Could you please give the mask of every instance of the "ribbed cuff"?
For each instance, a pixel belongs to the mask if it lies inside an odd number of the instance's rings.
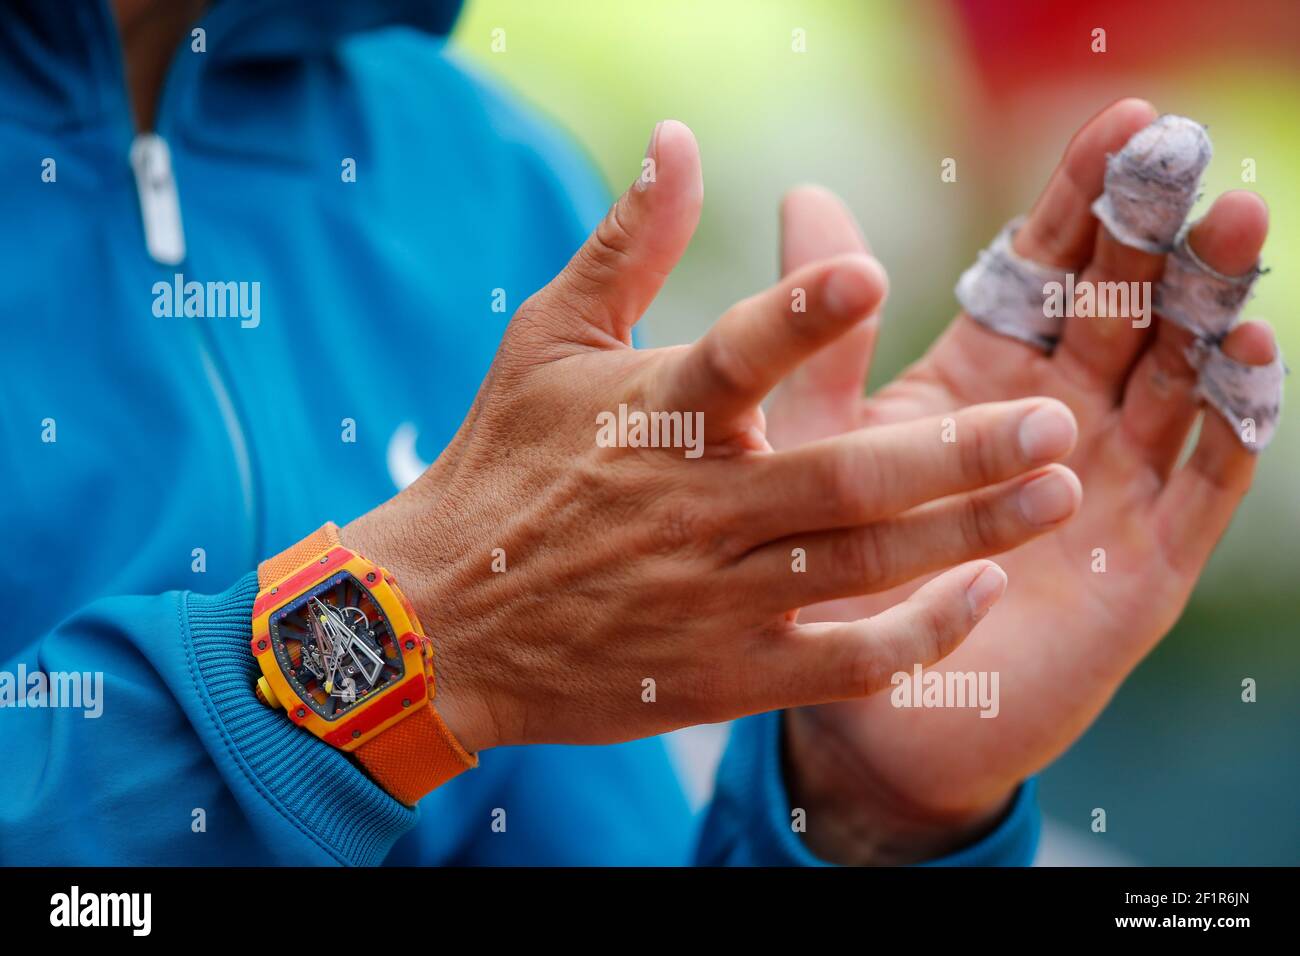
[[[921,864],[927,866],[978,867],[986,866],[1026,867],[1031,865],[1035,856],[1041,831],[1041,817],[1036,802],[1037,778],[1029,778],[1019,788],[1006,815],[994,830],[981,840],[944,857]]]
[[[791,806],[781,768],[781,713],[773,712],[743,719],[733,724],[732,737],[719,772],[717,790],[702,843],[703,863],[781,866],[823,866],[832,865],[813,854],[791,826]],[[987,837],[950,855],[922,864],[929,866],[1023,866],[1032,863],[1041,827],[1035,799],[1036,781],[1032,779],[1021,786],[1006,816]]]
[[[253,689],[260,671],[250,649],[252,607],[258,590],[256,574],[248,574],[226,592],[212,596],[185,593],[182,608],[188,642],[187,652],[196,690],[236,770],[223,766],[223,773],[239,772],[265,801],[267,814],[278,814],[280,826],[289,826],[310,840],[334,862],[345,865],[373,865],[380,864],[398,838],[415,825],[418,813],[390,797],[341,753],[291,723],[282,711],[270,709],[257,700]]]

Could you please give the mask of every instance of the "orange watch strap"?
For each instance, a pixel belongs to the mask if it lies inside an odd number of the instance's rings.
[[[331,521],[277,555],[260,563],[258,567],[259,589],[266,589],[320,556],[341,545],[338,526]]]
[[[407,805],[413,805],[425,795],[465,770],[477,766],[477,757],[463,748],[433,706],[434,688],[433,658],[426,643],[425,662],[429,702],[351,752],[376,782],[394,798]],[[259,587],[265,589],[341,545],[338,526],[331,522],[274,557],[262,562],[258,569]],[[391,577],[387,579],[406,607],[413,626],[420,627],[413,611]]]
[[[420,798],[462,772],[477,765],[477,758],[464,750],[440,717],[431,702],[360,746],[353,753],[375,781],[398,801],[413,806]]]

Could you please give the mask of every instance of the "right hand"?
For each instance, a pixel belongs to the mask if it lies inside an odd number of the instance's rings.
[[[1080,444],[1072,459],[1087,489],[1081,512],[1059,533],[997,557],[1014,583],[979,639],[965,644],[938,671],[999,673],[1003,706],[997,720],[982,720],[962,708],[893,708],[887,695],[796,712],[787,723],[790,791],[812,818],[840,818],[834,810],[851,808],[856,817],[838,831],[809,827],[810,847],[828,855],[851,845],[841,834],[870,835],[888,830],[897,847],[901,820],[911,833],[943,838],[997,816],[1023,780],[1055,760],[1087,729],[1136,666],[1173,627],[1252,480],[1259,456],[1243,447],[1235,427],[1212,408],[1204,415],[1192,450],[1186,447],[1203,405],[1197,374],[1185,358],[1193,336],[1162,318],[1151,324],[1124,319],[1067,318],[1059,346],[1050,354],[988,330],[961,312],[924,356],[891,382],[863,397],[878,323],[868,322],[802,366],[773,398],[769,416],[771,444],[785,450],[865,427],[868,431],[940,415],[977,403],[1047,395],[1069,404],[1080,424]],[[1108,159],[1159,114],[1147,101],[1130,98],[1113,103],[1081,127],[1014,240],[1018,255],[1073,273],[1081,283],[1149,284],[1161,279],[1165,258],[1123,246],[1098,223],[1091,206],[1103,192]],[[1208,267],[1227,275],[1243,275],[1258,262],[1268,230],[1268,209],[1260,196],[1237,189],[1219,196],[1189,229],[1188,242]],[[821,189],[793,192],[785,205],[782,261],[791,270],[828,256],[867,251],[851,212]],[[1277,354],[1273,331],[1260,321],[1244,321],[1221,341],[1225,354],[1246,365],[1267,365]],[[805,609],[802,620],[859,620],[906,598],[908,587]]]
[[[1059,401],[1032,399],[975,406],[948,416],[864,430],[774,454],[767,443],[760,401],[790,370],[878,310],[887,289],[883,269],[869,255],[848,255],[809,264],[769,289],[735,305],[692,346],[635,351],[629,333],[683,253],[698,220],[703,186],[695,138],[682,123],[664,122],[651,141],[654,179],[638,178],[557,278],[520,307],[465,423],[439,459],[412,486],[343,529],[343,542],[393,572],[435,643],[438,711],[468,750],[543,742],[610,743],[774,709],[859,697],[887,687],[892,673],[935,662],[953,649],[1001,594],[1007,578],[994,563],[979,560],[948,571],[870,620],[798,625],[792,613],[804,605],[881,590],[969,559],[1004,551],[1059,525],[1077,509],[1081,493],[1073,472],[1051,462],[1070,452],[1076,432],[1073,416]],[[703,413],[703,455],[689,458],[685,449],[600,447],[597,415],[628,410]],[[1047,474],[1057,493],[1021,497],[1021,489]],[[507,571],[492,572],[494,549],[503,550]],[[796,572],[795,549],[804,549],[809,574]]]

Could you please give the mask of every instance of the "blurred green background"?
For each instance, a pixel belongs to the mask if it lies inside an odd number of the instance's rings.
[[[1264,262],[1272,268],[1245,314],[1274,323],[1285,354],[1300,355],[1300,5],[1286,0],[1249,4],[1107,0],[1086,5],[1029,0],[787,2],[780,0],[469,0],[454,39],[461,53],[574,136],[617,192],[636,177],[651,128],[660,118],[679,118],[694,128],[703,152],[707,200],[700,229],[682,264],[640,328],[648,346],[693,340],[731,303],[776,278],[778,199],[796,182],[820,182],[844,196],[891,275],[892,292],[871,379],[874,388],[918,356],[955,314],[952,286],[960,272],[1007,218],[1029,208],[1074,129],[1120,95],[1137,95],[1208,125],[1216,151],[1195,216],[1223,189],[1251,188],[1265,196],[1273,219]],[[1300,862],[1300,532],[1295,476],[1300,465],[1300,415],[1292,411],[1261,463],[1257,485],[1217,553],[1177,628],[1127,682],[1097,724],[1041,778],[1047,822],[1041,863],[1274,864]],[[1107,809],[1108,832],[1089,832],[1093,807]],[[1258,703],[1239,700],[1245,676],[1258,682]],[[957,160],[957,182],[940,182],[940,163]],[[1243,160],[1254,160],[1256,182],[1243,184]],[[1096,29],[1105,30],[1106,52],[1093,52]],[[709,747],[689,751],[708,764]]]

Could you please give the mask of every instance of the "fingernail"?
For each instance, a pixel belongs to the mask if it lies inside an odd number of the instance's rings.
[[[1070,449],[1076,437],[1076,426],[1073,417],[1063,405],[1054,402],[1039,407],[1025,416],[1020,425],[1018,437],[1022,452],[1028,461],[1048,461],[1062,456]]]
[[[663,121],[658,121],[654,127],[645,152],[645,157],[651,159],[655,159],[658,135],[663,125]]]
[[[1019,506],[1026,521],[1035,526],[1049,525],[1065,518],[1074,510],[1075,496],[1072,483],[1061,473],[1053,472],[1034,479],[1021,488],[1019,494]]]
[[[1008,580],[1004,571],[997,564],[988,564],[968,586],[966,593],[972,616],[977,619],[982,618],[1003,593]]]
[[[828,278],[823,294],[825,307],[833,314],[840,316],[855,316],[864,313],[875,304],[877,285],[872,276],[871,262],[864,256],[861,264],[844,264],[835,269]]]

